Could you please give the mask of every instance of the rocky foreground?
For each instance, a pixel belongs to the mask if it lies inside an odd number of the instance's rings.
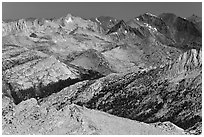
[[[69,14],[65,17],[58,19],[22,19],[17,21],[7,22],[3,22],[2,53],[2,125],[3,134],[115,134],[113,135],[126,134],[201,134],[202,128],[202,33],[200,24],[201,20],[194,16],[184,19],[173,14],[166,13],[156,16],[149,13],[148,12],[127,22],[110,17],[101,17],[88,20],[73,16]]]

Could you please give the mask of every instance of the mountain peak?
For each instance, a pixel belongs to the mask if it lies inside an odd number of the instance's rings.
[[[107,33],[108,34],[115,32],[116,32],[120,29],[126,30],[124,31],[127,32],[129,28],[129,26],[123,21],[125,20],[120,20],[117,24],[110,29]]]
[[[69,12],[65,18],[66,22],[68,23],[73,21],[73,17]]]
[[[73,17],[71,13],[68,13],[66,16],[66,18]]]

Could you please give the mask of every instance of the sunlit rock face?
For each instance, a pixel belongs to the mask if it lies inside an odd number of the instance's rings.
[[[11,21],[2,21],[2,126],[3,134],[115,134],[113,135],[122,134],[178,134],[201,134],[202,130],[202,46],[201,38],[202,36],[202,19],[194,15],[188,18],[179,17],[171,13],[164,13],[157,16],[150,13],[145,13],[128,21],[120,20],[113,17],[103,16],[87,19],[68,14],[58,19],[42,19],[30,18]]]

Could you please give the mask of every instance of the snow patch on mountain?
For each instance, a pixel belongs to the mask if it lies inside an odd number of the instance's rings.
[[[147,12],[148,13],[144,13],[150,16],[152,16],[157,17],[157,16],[151,13]]]
[[[72,18],[70,17],[65,21],[68,23],[73,22]]]
[[[147,28],[148,26],[149,30],[152,30],[154,32],[158,31],[156,27],[152,27],[152,26],[146,23],[144,23]]]
[[[96,20],[100,25],[101,23],[98,19],[97,17]]]

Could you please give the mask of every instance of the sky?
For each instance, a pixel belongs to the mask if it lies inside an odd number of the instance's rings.
[[[33,17],[40,18],[53,18],[53,17],[57,18],[65,16],[69,13],[73,15],[88,19],[92,17],[107,16],[116,17],[114,18],[128,20],[138,16],[145,13],[145,12],[149,12],[153,14],[158,15],[162,13],[173,13],[179,16],[184,17],[188,17],[194,14],[202,17],[202,2],[126,2],[128,3],[122,2],[67,2],[31,2],[2,2],[2,19],[17,19]]]

